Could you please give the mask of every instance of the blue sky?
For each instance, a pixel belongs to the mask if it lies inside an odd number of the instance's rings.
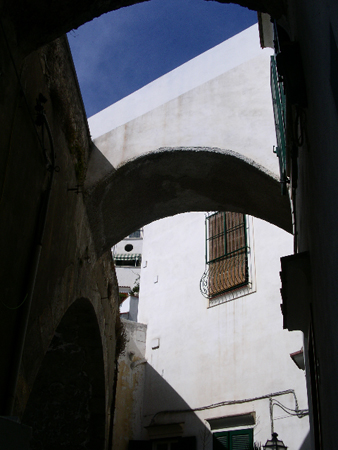
[[[196,0],[152,0],[147,2],[123,8],[104,15],[69,33],[68,37],[88,118],[89,117],[180,65],[247,28],[257,21],[256,12],[231,4],[221,4],[214,1]]]

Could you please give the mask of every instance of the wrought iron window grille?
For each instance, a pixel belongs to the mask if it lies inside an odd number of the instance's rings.
[[[209,299],[213,299],[224,294],[245,288],[250,287],[249,276],[249,269],[248,256],[250,251],[247,240],[247,228],[245,215],[239,213],[227,212],[218,212],[207,215],[206,220],[206,267],[200,281],[200,290],[203,296]]]

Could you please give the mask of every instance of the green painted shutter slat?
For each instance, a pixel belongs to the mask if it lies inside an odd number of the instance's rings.
[[[220,450],[224,449],[231,450],[253,450],[253,429],[245,429],[243,430],[238,430],[223,432],[214,433],[213,438],[213,450]]]
[[[228,440],[227,436],[223,436],[225,437],[221,437],[217,438],[218,446],[216,448],[228,449]]]
[[[215,433],[213,437],[213,450],[218,450],[229,449],[228,442],[228,432],[225,432],[221,433]]]
[[[232,436],[232,443],[231,450],[250,450],[250,439],[248,434],[245,434],[241,435],[236,435]]]

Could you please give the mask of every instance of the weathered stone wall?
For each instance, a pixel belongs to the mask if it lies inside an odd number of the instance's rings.
[[[0,135],[0,241],[2,268],[0,272],[1,345],[0,356],[0,414],[22,416],[47,350],[62,319],[70,306],[78,299],[88,299],[96,319],[102,357],[102,376],[104,380],[104,407],[106,414],[104,440],[107,440],[114,379],[115,337],[115,322],[118,310],[118,290],[113,264],[109,252],[98,259],[95,254],[81,191],[91,146],[86,118],[66,38],[59,39],[31,54],[24,59],[11,23],[3,19],[0,31],[0,119],[3,131]],[[37,118],[36,101],[40,93],[45,97],[45,114],[50,130],[49,137],[47,124],[43,129],[35,123]],[[28,326],[18,378],[14,406],[13,401],[21,343],[24,337],[25,319],[30,312]],[[54,147],[56,158],[54,167],[52,146]],[[80,331],[87,323],[79,321]],[[62,370],[67,371],[66,358]]]
[[[94,310],[90,302],[86,299],[79,299],[71,305],[58,327],[43,361],[27,404],[23,418],[23,422],[32,428],[31,449],[49,448],[57,450],[61,448],[104,448],[106,416],[105,405],[105,382],[103,354],[100,333]]]
[[[139,428],[142,426],[141,413],[143,404],[144,382],[146,362],[145,355],[147,325],[127,320],[123,320],[126,332],[127,340],[126,348],[119,360],[116,397],[114,419],[113,449],[126,450],[128,447],[129,440],[136,439],[140,432]]]

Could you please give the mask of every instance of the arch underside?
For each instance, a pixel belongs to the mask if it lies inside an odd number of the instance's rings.
[[[9,15],[14,24],[17,31],[18,39],[21,43],[22,48],[26,54],[32,51],[91,20],[107,12],[149,0],[60,0],[57,2],[53,2],[53,7],[50,6],[50,2],[39,0],[33,2],[29,2],[22,0],[15,2],[7,2],[6,8],[4,12]],[[278,18],[285,13],[285,5],[283,0],[239,0],[235,1],[225,0],[205,0],[208,1],[216,1],[220,3],[234,3],[250,9],[271,14],[274,18]]]
[[[85,199],[89,218],[97,252],[101,254],[110,248],[130,233],[146,224],[165,217],[189,211],[232,211],[245,213],[265,220],[289,232],[292,232],[290,205],[288,196],[282,196],[279,182],[275,176],[254,162],[232,151],[212,148],[166,148],[144,155],[129,162],[116,170],[112,166],[109,174],[106,166],[104,177],[86,188]],[[88,166],[94,171],[93,166]]]

